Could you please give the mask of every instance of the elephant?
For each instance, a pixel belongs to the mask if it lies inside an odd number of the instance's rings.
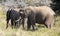
[[[9,20],[11,20],[11,26],[13,29],[14,26],[17,27],[21,24],[21,19],[22,21],[21,17],[22,18],[21,14],[22,15],[21,13],[13,9],[8,9],[7,13],[6,14],[6,20],[7,24],[6,25],[6,30],[8,27]]]
[[[33,30],[35,30],[35,23],[44,24],[47,28],[51,28],[54,24],[55,19],[54,18],[56,14],[55,13],[50,7],[46,6],[39,6],[37,7],[33,6],[35,7],[31,6],[27,6],[29,7],[25,7],[23,8],[24,12],[22,13],[25,13],[25,17],[28,19],[26,23],[27,23],[27,30],[29,30],[32,25]]]

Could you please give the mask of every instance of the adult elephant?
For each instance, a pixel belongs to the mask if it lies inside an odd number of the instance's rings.
[[[35,28],[35,23],[44,24],[47,28],[51,28],[54,23],[54,17],[55,13],[50,7],[46,6],[32,7],[34,6],[27,6],[29,7],[25,7],[24,10],[25,15],[28,19],[27,24],[27,29],[29,30],[32,25],[34,31]]]

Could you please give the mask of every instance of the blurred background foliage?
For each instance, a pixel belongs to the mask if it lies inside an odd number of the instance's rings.
[[[2,9],[6,11],[8,8],[20,7],[33,6],[43,6],[44,5],[49,6],[57,13],[55,14],[60,14],[60,0],[0,0],[0,5],[4,5],[3,6],[4,9]]]
[[[51,6],[56,13],[60,15],[60,0],[52,0]]]

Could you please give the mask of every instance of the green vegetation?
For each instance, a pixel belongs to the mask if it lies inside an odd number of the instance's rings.
[[[6,27],[6,13],[4,13],[4,12],[0,10],[0,36],[60,36],[60,16],[58,16],[56,17],[55,26],[54,26],[50,29],[47,28],[43,25],[37,25],[35,26],[39,29],[35,31],[30,31],[22,30],[22,27],[21,27],[17,29],[12,29],[10,24],[9,22],[9,26],[7,30]]]

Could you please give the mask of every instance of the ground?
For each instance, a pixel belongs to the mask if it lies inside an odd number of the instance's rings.
[[[50,29],[47,28],[43,25],[37,25],[35,26],[39,29],[35,31],[31,31],[23,30],[22,27],[21,27],[17,29],[12,29],[10,24],[9,22],[9,26],[7,30],[6,27],[6,13],[1,10],[1,7],[0,9],[0,36],[60,36],[60,16],[57,16],[55,22],[55,26],[54,26]]]

